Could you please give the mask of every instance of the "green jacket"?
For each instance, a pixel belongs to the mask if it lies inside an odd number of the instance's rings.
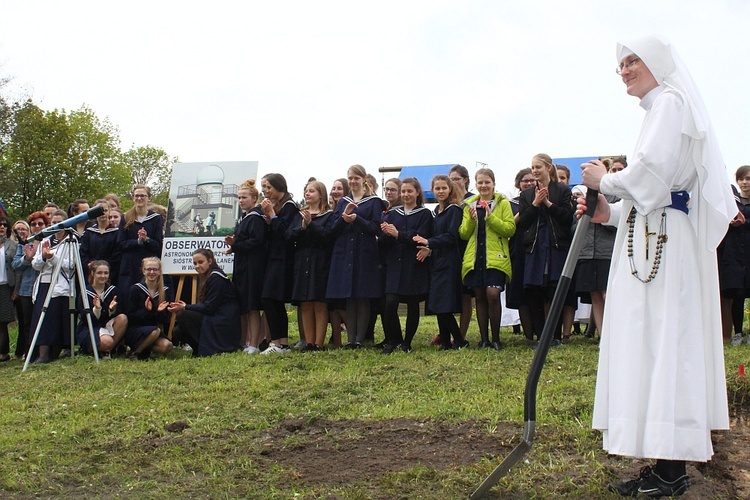
[[[508,199],[500,193],[494,193],[494,199],[495,203],[492,211],[486,216],[486,235],[487,267],[501,271],[505,274],[509,283],[512,277],[509,245],[509,238],[514,234],[516,229],[514,217]],[[466,250],[464,254],[462,268],[462,280],[474,267],[476,250],[477,222],[471,219],[469,212],[469,206],[475,206],[481,195],[476,195],[465,200],[462,224],[459,230],[460,238],[468,241]]]

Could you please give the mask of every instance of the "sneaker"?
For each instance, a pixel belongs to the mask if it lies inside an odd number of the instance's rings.
[[[245,354],[252,355],[257,354],[261,351],[256,347],[254,347],[250,345],[243,347],[243,352],[247,353]]]
[[[301,340],[297,342],[294,347],[295,349],[300,350],[304,349],[307,344],[304,340]]]
[[[731,345],[733,346],[737,346],[741,345],[743,341],[743,337],[742,334],[738,333],[733,336],[731,340]],[[750,334],[748,337],[749,341],[750,339]]]
[[[563,346],[563,342],[562,341],[558,339],[554,339],[551,344],[551,347],[559,347]]]
[[[100,352],[99,355],[100,359],[105,360],[111,360],[112,358],[110,351],[102,351],[104,352]]]
[[[186,343],[182,345],[181,349],[189,352],[193,350],[191,346],[188,344]]]
[[[608,486],[609,491],[620,494],[622,496],[634,497],[640,494],[654,498],[659,498],[663,496],[679,496],[686,492],[690,485],[689,477],[685,475],[671,482],[663,480],[655,471],[652,467],[647,466],[641,469],[638,479],[625,481],[617,483],[610,483]]]
[[[269,354],[286,354],[291,352],[290,346],[279,346],[275,344],[271,343],[268,348],[260,353],[265,355]]]

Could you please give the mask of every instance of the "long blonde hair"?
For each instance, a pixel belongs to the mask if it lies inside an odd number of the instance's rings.
[[[142,260],[142,265],[141,267],[142,273],[145,268],[148,262],[156,263],[160,269],[159,278],[157,284],[157,290],[158,294],[157,305],[158,305],[165,301],[165,291],[163,275],[162,271],[162,265],[161,260],[157,257],[147,257]],[[145,273],[144,278],[145,280]]]
[[[551,181],[555,182],[555,183],[559,182],[556,169],[551,157],[549,155],[542,153],[536,155],[532,158],[536,158],[542,161],[548,167],[549,174]]]

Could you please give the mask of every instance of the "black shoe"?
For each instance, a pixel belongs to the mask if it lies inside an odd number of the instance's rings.
[[[492,341],[490,345],[491,347],[492,348],[498,351],[502,350],[503,346],[502,346],[501,342],[497,341]]]
[[[268,340],[264,339],[259,345],[258,348],[260,352],[262,352],[266,350],[268,348],[269,344]]]
[[[361,349],[363,347],[361,343],[349,343],[344,346],[344,349],[351,350],[357,349]]]
[[[453,346],[454,349],[459,350],[467,348],[469,348],[470,344],[470,342],[465,340],[462,341],[464,342],[454,341]]]
[[[402,343],[397,346],[396,345],[396,349],[401,351],[405,353],[410,353],[412,350],[411,345],[406,343]]]
[[[634,497],[640,494],[653,498],[659,498],[663,496],[677,496],[681,495],[687,491],[690,485],[689,476],[684,475],[674,481],[670,482],[666,481],[659,476],[652,467],[645,467],[641,469],[639,477],[634,480],[625,481],[617,483],[610,483],[608,486],[609,491],[625,496]]]
[[[384,344],[382,350],[382,354],[392,354],[396,348],[396,346],[388,344]]]
[[[451,345],[449,345],[441,344],[439,351],[448,351],[453,350],[453,346]]]
[[[36,364],[47,364],[51,362],[51,359],[48,357],[39,357],[31,363]]]
[[[478,343],[478,347],[479,349],[488,348],[492,347],[489,341],[481,341]]]
[[[383,341],[373,345],[374,348],[380,349],[384,348],[386,344],[385,340]]]

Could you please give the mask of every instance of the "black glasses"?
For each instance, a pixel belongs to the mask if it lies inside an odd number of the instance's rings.
[[[5,222],[0,222],[0,226],[7,228],[10,228],[9,223]]]

